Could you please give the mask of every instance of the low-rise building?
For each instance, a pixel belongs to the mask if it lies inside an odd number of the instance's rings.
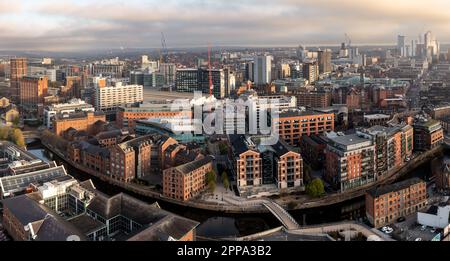
[[[101,121],[106,122],[106,117],[104,113],[98,112],[83,112],[79,113],[75,113],[69,114],[57,115],[53,121],[53,130],[56,135],[62,136],[65,131],[72,128],[78,131],[85,131],[90,132],[94,126],[95,122]]]
[[[208,156],[201,159],[178,166],[166,169],[163,173],[163,190],[164,196],[182,201],[186,201],[197,196],[207,188],[207,173],[213,171],[212,156]]]
[[[175,106],[172,101],[168,102],[164,102],[148,102],[119,108],[116,114],[116,119],[117,125],[121,128],[128,128],[132,132],[134,132],[136,125],[136,120],[159,119],[175,118],[176,117],[190,119],[192,118],[192,113],[190,107],[188,110],[184,110]]]
[[[371,140],[356,134],[346,135],[328,138],[330,141],[326,149],[326,163],[325,178],[336,188],[341,192],[374,182],[376,178],[375,167],[376,152],[374,143]]]
[[[364,125],[368,127],[376,126],[379,125],[386,126],[388,121],[392,118],[388,115],[382,114],[371,114],[369,115],[364,115]]]
[[[73,99],[66,103],[60,103],[51,105],[44,108],[44,124],[48,129],[52,129],[53,125],[53,121],[56,115],[59,114],[66,115],[79,112],[87,112],[89,111],[94,112],[95,108],[91,105],[80,99]]]
[[[438,206],[430,206],[430,208],[425,212],[418,212],[417,215],[417,222],[422,225],[430,227],[443,229],[449,226],[450,218],[450,205],[444,204],[442,204]]]
[[[426,207],[427,201],[426,182],[418,178],[413,178],[408,180],[377,188],[372,189],[366,192],[365,198],[366,202],[366,215],[370,223],[377,228],[395,222],[398,218],[413,214]]]

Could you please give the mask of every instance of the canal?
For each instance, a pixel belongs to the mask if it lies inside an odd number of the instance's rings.
[[[202,237],[211,238],[220,238],[245,236],[273,228],[281,226],[281,224],[272,214],[220,214],[208,211],[189,208],[169,203],[159,201],[160,206],[164,209],[185,217],[195,220],[201,223],[197,230],[197,235]],[[326,223],[337,222],[345,220],[354,220],[365,221],[365,204],[364,197],[360,197],[351,200],[330,206],[311,209],[291,211],[291,215],[295,218],[300,225],[312,225]],[[70,166],[58,157],[47,151],[44,148],[39,142],[33,142],[28,145],[29,151],[45,160],[53,160],[60,164],[64,165],[69,174],[81,181],[91,179],[98,190],[111,196],[121,192],[127,193],[137,198],[149,203],[156,202],[153,199],[132,193],[127,192],[120,188],[109,184],[82,172]],[[437,158],[430,162],[425,163],[403,177],[402,180],[414,177],[419,177],[429,182],[429,180],[435,170],[445,161],[450,160],[450,153],[447,151],[444,157]]]

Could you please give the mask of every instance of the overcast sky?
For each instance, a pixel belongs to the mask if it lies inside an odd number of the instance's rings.
[[[344,41],[344,33],[348,34],[356,44],[381,44],[394,43],[398,33],[417,39],[420,33],[431,29],[441,43],[450,42],[450,1],[446,0],[128,0],[124,1],[120,0],[0,0],[0,50],[36,50],[65,51],[87,49],[103,49],[125,47],[161,47],[161,32],[164,32],[168,47],[188,47],[212,45],[231,46],[294,46],[300,44],[337,44]]]

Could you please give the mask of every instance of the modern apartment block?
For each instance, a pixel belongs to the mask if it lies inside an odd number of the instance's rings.
[[[110,171],[112,178],[122,181],[129,182],[136,178],[140,178],[151,172],[151,150],[153,142],[151,136],[141,136],[143,137],[136,138],[117,145],[110,148]]]
[[[176,72],[176,79],[175,84],[177,92],[191,92],[198,91],[206,94],[210,94],[209,77],[210,73],[209,69],[197,68],[199,69],[188,68],[186,69],[178,69]],[[213,87],[212,93],[216,98],[220,99],[226,97],[225,88],[225,74],[223,69],[211,69],[211,75]]]
[[[52,129],[53,127],[53,121],[55,117],[57,114],[66,115],[79,112],[90,112],[88,111],[94,112],[95,108],[91,105],[80,99],[71,99],[69,102],[65,103],[53,104],[45,107],[44,110],[44,124],[48,129]]]
[[[192,113],[191,108],[184,110],[181,108],[177,108],[173,105],[173,101],[167,102],[160,101],[162,102],[148,102],[135,105],[125,106],[119,108],[116,114],[116,119],[117,125],[121,128],[128,128],[132,133],[135,129],[137,120],[157,119],[166,118],[171,118],[178,117],[192,119]]]
[[[53,119],[53,132],[58,135],[61,136],[66,130],[70,129],[74,129],[80,131],[85,131],[89,132],[96,122],[101,121],[105,122],[106,120],[105,114],[100,112],[96,112],[88,111],[89,112],[84,112],[68,114],[58,115]]]
[[[30,77],[26,76],[20,79],[20,92],[19,90],[20,98],[20,104],[23,114],[32,116],[43,117],[44,98],[47,94],[48,90],[48,80],[47,76],[34,76]]]
[[[197,196],[207,188],[207,173],[213,170],[212,156],[208,156],[179,166],[166,169],[163,173],[163,192],[164,196],[182,201],[186,201]]]
[[[114,111],[119,107],[137,103],[143,102],[143,85],[122,85],[122,83],[116,83],[115,86],[99,88],[95,88],[95,106],[96,110],[107,111]]]
[[[375,166],[376,156],[375,144],[371,140],[356,134],[348,135],[332,137],[329,138],[330,141],[326,149],[326,163],[325,178],[333,185],[342,192],[373,182],[376,180]]]
[[[291,110],[284,110],[279,113],[278,118],[271,119],[271,122],[277,126],[279,133],[280,138],[284,140],[287,143],[292,146],[299,146],[301,139],[303,135],[322,134],[327,132],[334,131],[335,117],[334,113],[320,113],[311,111]]]
[[[427,201],[426,182],[418,178],[414,178],[378,188],[372,189],[366,192],[366,215],[370,223],[377,228],[395,222],[398,218],[413,214],[426,207]]]
[[[413,127],[414,127],[414,149],[418,151],[424,151],[429,150],[441,145],[444,139],[444,132],[441,124],[439,121],[431,119],[420,118],[415,120]]]
[[[374,126],[370,128],[359,131],[359,134],[373,141],[376,147],[376,168],[377,178],[385,175],[392,169],[400,167],[412,156],[414,144],[414,138],[413,129],[410,125],[404,124],[405,125],[387,127],[381,126]]]
[[[267,145],[259,144],[257,136],[254,137],[241,135],[229,135],[229,140],[232,150],[232,158],[230,159],[233,172],[236,178],[236,183],[241,196],[252,197],[257,196],[263,193],[270,194],[278,194],[284,190],[289,190],[302,189],[304,185],[303,182],[303,160],[300,154],[292,149],[289,145],[282,141],[280,141],[273,145]]]

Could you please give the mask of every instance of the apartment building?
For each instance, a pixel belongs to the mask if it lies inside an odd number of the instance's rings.
[[[325,91],[304,91],[296,94],[297,100],[297,106],[302,107],[324,108],[331,106],[332,97],[331,92]]]
[[[65,103],[53,104],[45,107],[44,110],[44,124],[48,129],[52,129],[53,127],[53,120],[57,114],[61,114],[66,115],[79,112],[90,112],[88,111],[94,112],[95,108],[91,105],[80,99],[71,99],[69,102]]]
[[[114,85],[116,86],[97,88],[95,90],[95,106],[96,110],[107,111],[115,111],[118,107],[125,106],[131,104],[143,102],[143,85],[123,85],[120,81]]]
[[[129,182],[136,178],[141,178],[151,172],[151,151],[153,142],[151,136],[142,136],[119,144],[110,148],[110,169],[111,177],[125,182]]]
[[[326,149],[326,163],[325,178],[338,189],[343,192],[375,181],[376,177],[375,168],[376,153],[374,144],[371,140],[356,134],[347,135],[332,137],[329,138],[329,143]]]
[[[41,117],[43,116],[44,98],[47,94],[48,90],[48,78],[45,76],[36,76],[30,77],[26,76],[20,79],[20,88],[19,92],[20,98],[20,105],[23,113],[26,115]]]
[[[271,119],[271,121],[278,129],[280,138],[292,146],[299,146],[302,136],[305,135],[309,136],[313,134],[322,134],[327,132],[334,131],[335,117],[334,113],[322,113],[310,111],[292,110],[287,110],[279,112],[278,118]]]
[[[171,118],[178,117],[190,119],[192,118],[192,113],[191,108],[184,109],[173,106],[173,101],[167,102],[148,102],[129,106],[119,107],[116,115],[116,119],[117,125],[121,128],[127,128],[131,131],[134,131],[136,127],[136,121],[139,120],[155,119],[166,118]]]
[[[105,122],[106,120],[105,114],[100,112],[96,112],[88,111],[89,112],[84,112],[68,114],[57,115],[53,120],[53,130],[55,134],[61,136],[66,130],[70,129],[74,129],[78,131],[85,131],[90,132],[96,122],[101,121]]]
[[[288,144],[281,140],[273,145],[264,145],[258,141],[261,137],[255,136],[233,135],[229,135],[229,141],[231,145],[232,156],[231,161],[233,172],[236,178],[238,189],[241,196],[250,197],[257,197],[260,195],[278,194],[282,191],[302,190],[304,188],[303,177],[303,160],[300,154],[291,148]]]
[[[197,196],[207,188],[207,172],[213,171],[212,156],[208,156],[179,166],[166,169],[163,173],[163,192],[164,196],[182,201],[186,201]]]
[[[400,167],[412,156],[414,144],[414,139],[413,128],[409,125],[405,124],[403,125],[387,127],[381,126],[374,126],[370,128],[359,131],[359,134],[367,138],[372,140],[376,147],[376,168],[377,178],[385,175],[392,169]]]
[[[365,196],[366,206],[366,215],[370,223],[377,228],[395,222],[398,218],[413,214],[426,207],[427,201],[426,182],[418,178],[413,178],[408,180],[407,180],[367,191]]]
[[[420,151],[424,151],[429,150],[441,145],[444,140],[444,132],[441,124],[439,121],[431,119],[420,118],[416,119],[413,125],[414,131],[414,146],[415,150]]]

